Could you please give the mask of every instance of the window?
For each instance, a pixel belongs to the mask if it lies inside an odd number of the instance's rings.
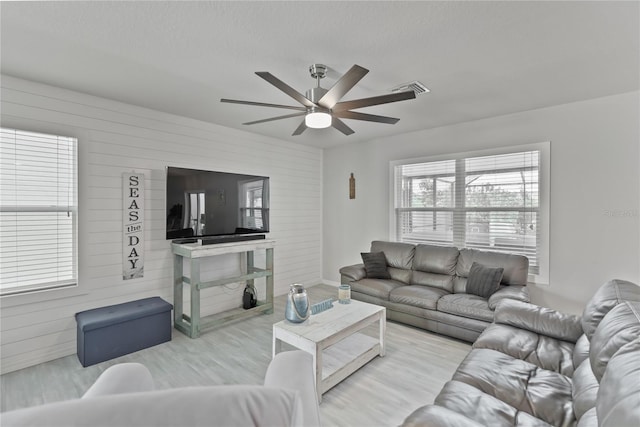
[[[75,285],[77,281],[77,176],[76,160],[77,142],[75,138],[56,136],[2,128],[0,143],[0,295],[9,295],[45,289]]]
[[[394,229],[392,234],[397,241],[438,245],[446,245],[520,254],[527,256],[530,262],[530,274],[539,277],[536,281],[547,283],[548,269],[547,252],[548,230],[548,171],[548,160],[548,143],[497,153],[465,153],[445,158],[398,162],[392,164],[394,180]]]

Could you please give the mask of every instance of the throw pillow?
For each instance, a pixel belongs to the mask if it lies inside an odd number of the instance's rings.
[[[488,298],[499,289],[504,270],[503,268],[491,268],[475,262],[473,262],[468,275],[466,286],[466,293]]]
[[[361,253],[362,258],[367,277],[370,278],[391,279],[390,275],[387,269],[387,263],[386,258],[383,252],[372,252],[370,253]]]

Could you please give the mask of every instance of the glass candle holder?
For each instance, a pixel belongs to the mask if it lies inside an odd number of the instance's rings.
[[[350,302],[351,293],[351,289],[349,285],[345,284],[341,284],[338,289],[338,299],[339,303],[344,304],[349,304]]]

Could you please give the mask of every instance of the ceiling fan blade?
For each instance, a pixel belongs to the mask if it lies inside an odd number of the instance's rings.
[[[276,104],[248,101],[228,99],[223,99],[219,100],[224,103],[230,103],[256,106],[267,107],[280,108],[297,110],[302,111],[306,111],[306,107],[295,106],[291,106]]]
[[[357,65],[355,65],[347,71],[318,101],[318,104],[324,108],[330,109],[350,90],[370,71]]]
[[[342,111],[361,108],[371,106],[406,100],[415,98],[416,96],[414,91],[404,91],[406,92],[401,92],[361,99],[346,101],[337,103],[333,108],[333,111]]]
[[[380,123],[395,124],[401,119],[384,116],[375,115],[362,113],[358,112],[348,111],[339,111],[333,113],[334,117],[338,117],[342,118],[351,119],[361,120]]]
[[[243,123],[245,125],[250,125],[267,122],[272,121],[289,118],[302,116],[306,114],[305,112],[301,112],[299,113],[295,113],[287,115],[274,117],[271,118],[254,121]]]
[[[280,90],[284,92],[291,97],[306,107],[315,107],[315,104],[300,93],[268,72],[256,72],[257,75],[273,85]]]
[[[342,121],[338,118],[334,116],[332,119],[332,126],[344,134],[348,136],[354,133],[354,131],[350,128]]]
[[[305,121],[306,120],[303,120],[293,133],[292,136],[296,136],[302,134],[307,128]]]

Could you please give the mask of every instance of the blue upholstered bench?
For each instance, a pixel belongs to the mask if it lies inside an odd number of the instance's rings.
[[[171,340],[171,315],[172,305],[158,297],[153,297],[135,301],[83,311],[76,314],[77,328],[77,354],[81,364],[85,367],[162,343]]]

